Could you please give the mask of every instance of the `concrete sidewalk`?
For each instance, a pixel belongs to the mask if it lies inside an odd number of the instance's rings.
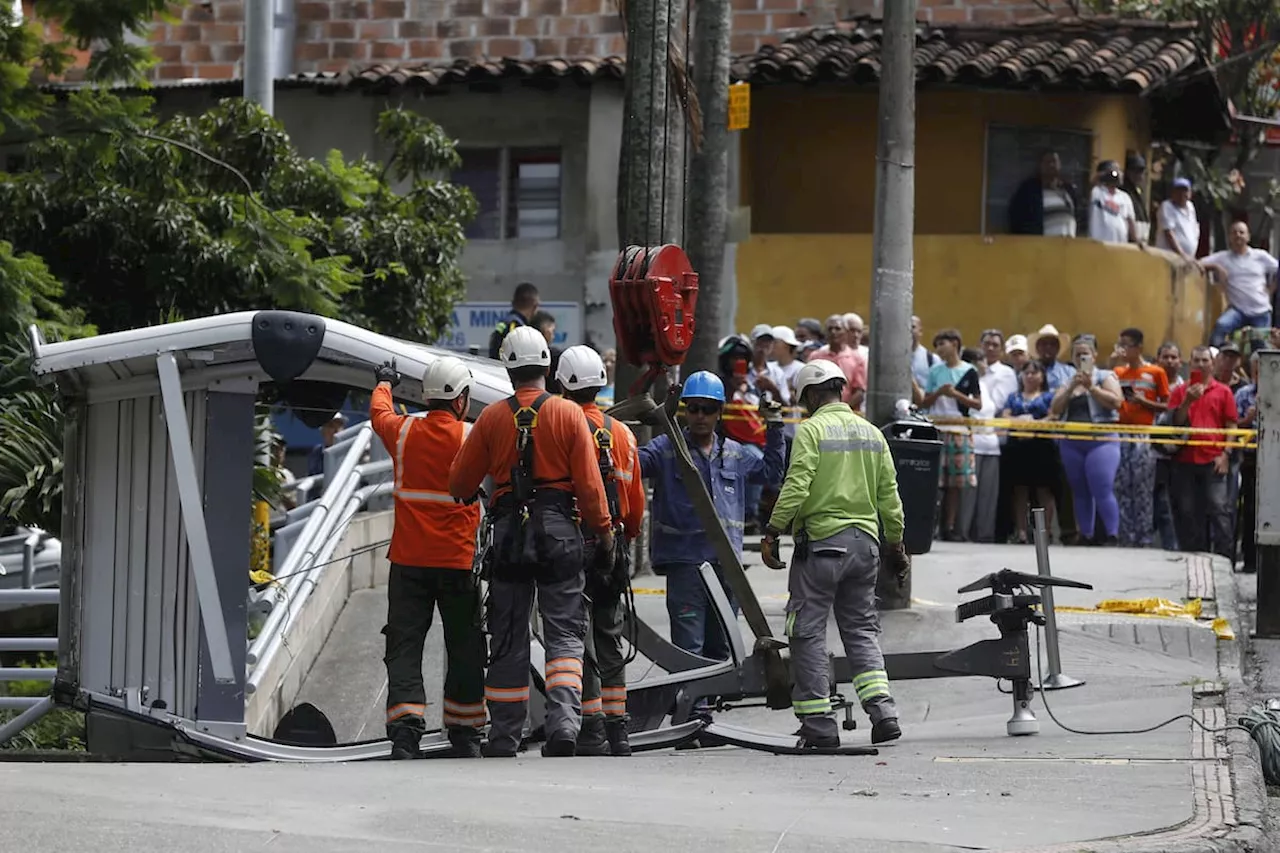
[[[0,765],[0,797],[15,820],[0,822],[0,850],[242,851],[461,850],[582,851],[738,851],[921,850],[1189,851],[1261,849],[1261,778],[1246,735],[1204,736],[1185,719],[1147,734],[1093,736],[1068,732],[1054,723],[1039,697],[1034,705],[1042,733],[1017,740],[1004,734],[1012,703],[989,679],[959,678],[896,683],[905,738],[874,757],[782,757],[730,748],[642,754],[629,759],[583,759],[551,763],[532,753],[512,761],[383,763],[342,766]],[[1063,671],[1088,683],[1047,697],[1059,721],[1086,731],[1144,728],[1180,714],[1191,714],[1213,728],[1227,722],[1224,701],[1239,702],[1238,643],[1217,640],[1208,626],[1182,620],[1097,614],[1062,614]],[[995,635],[986,619],[955,624],[956,588],[1002,566],[1035,573],[1031,547],[940,544],[915,562],[914,609],[884,615],[886,651],[943,650]],[[1107,598],[1217,596],[1217,589],[1232,584],[1205,559],[1154,551],[1053,548],[1053,574],[1095,584],[1095,591],[1059,591],[1058,606],[1090,607]],[[381,609],[371,600],[345,616],[328,641],[344,651],[319,662],[309,692],[321,705],[350,706],[341,727],[368,737],[379,682]],[[755,565],[748,574],[771,620],[780,627],[787,575]],[[723,713],[728,723],[776,732],[795,730],[791,714],[746,707]],[[644,577],[637,608],[655,627],[666,628],[661,578]],[[863,744],[869,736],[864,717],[847,741]]]

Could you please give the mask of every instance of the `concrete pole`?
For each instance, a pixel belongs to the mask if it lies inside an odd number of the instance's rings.
[[[653,246],[662,245],[664,191],[663,168],[663,143],[668,120],[666,112],[673,99],[663,97],[668,85],[667,64],[667,47],[670,29],[669,8],[666,0],[629,0],[625,3],[627,35],[627,71],[625,78],[624,123],[619,165],[618,226],[620,249],[632,245]],[[615,398],[621,401],[642,371],[620,359],[615,378]],[[681,164],[668,160],[667,169],[679,169]]]
[[[870,370],[867,409],[871,422],[882,425],[892,419],[896,400],[910,397],[910,320],[913,304],[913,246],[915,126],[915,72],[914,63],[916,0],[897,0],[884,6],[879,103],[872,283]]]
[[[695,13],[692,74],[703,113],[704,131],[702,150],[691,155],[688,195],[688,233],[685,237],[685,247],[694,270],[699,273],[699,290],[696,311],[696,333],[686,364],[685,375],[700,369],[714,370],[717,362],[716,343],[723,333],[720,327],[721,303],[728,222],[728,172],[729,153],[728,106],[732,12],[730,0],[698,0]]]
[[[274,75],[273,56],[275,0],[247,0],[246,11],[244,75],[244,97],[259,104],[266,113],[273,114],[274,106]]]
[[[1259,413],[1256,476],[1256,530],[1257,602],[1254,637],[1271,639],[1280,638],[1280,350],[1263,350],[1260,355],[1257,408]]]
[[[878,133],[872,281],[871,339],[867,414],[874,424],[885,424],[892,419],[896,400],[911,397],[910,368],[911,343],[910,328],[913,300],[914,156],[915,152],[915,71],[914,64],[916,0],[899,0],[885,4],[878,103]],[[911,583],[899,587],[883,563],[878,581],[879,607],[886,610],[911,608]]]

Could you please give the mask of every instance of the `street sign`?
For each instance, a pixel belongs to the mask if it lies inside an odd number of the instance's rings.
[[[728,131],[738,131],[748,129],[750,122],[750,83],[736,83],[729,86]]]
[[[483,356],[488,355],[489,339],[496,325],[504,320],[511,309],[508,302],[466,302],[455,304],[448,330],[435,344],[459,352],[468,352],[472,346],[478,347],[478,353]],[[563,348],[583,343],[582,305],[576,302],[543,302],[540,308],[556,318],[555,346]]]

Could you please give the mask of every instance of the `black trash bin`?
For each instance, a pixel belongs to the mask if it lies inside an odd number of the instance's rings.
[[[904,538],[907,553],[914,555],[930,552],[937,521],[939,481],[943,445],[936,427],[927,421],[915,420],[901,420],[889,423],[883,429],[895,462],[899,492],[903,505],[905,525]]]

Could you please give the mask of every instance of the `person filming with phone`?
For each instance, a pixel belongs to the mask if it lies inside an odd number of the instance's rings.
[[[1229,502],[1230,459],[1225,437],[1219,433],[1194,433],[1191,438],[1198,443],[1181,448],[1173,460],[1171,490],[1179,543],[1183,552],[1201,552],[1210,550],[1211,543],[1219,555],[1231,558],[1232,512]],[[1169,402],[1173,425],[1202,429],[1235,429],[1239,420],[1234,396],[1228,387],[1213,377],[1213,357],[1208,346],[1199,346],[1192,351],[1189,382],[1172,390]]]
[[[1065,472],[1071,487],[1079,534],[1089,545],[1114,545],[1118,543],[1119,511],[1114,489],[1116,475],[1120,460],[1120,449],[1114,433],[1089,433],[1078,439],[1062,439],[1059,448]],[[1051,414],[1067,422],[1100,424],[1117,422],[1124,397],[1119,383],[1113,373],[1097,367],[1096,339],[1091,335],[1080,335],[1072,343],[1072,354],[1077,373],[1056,391],[1050,408]],[[1095,531],[1095,520],[1100,517],[1104,530]]]

